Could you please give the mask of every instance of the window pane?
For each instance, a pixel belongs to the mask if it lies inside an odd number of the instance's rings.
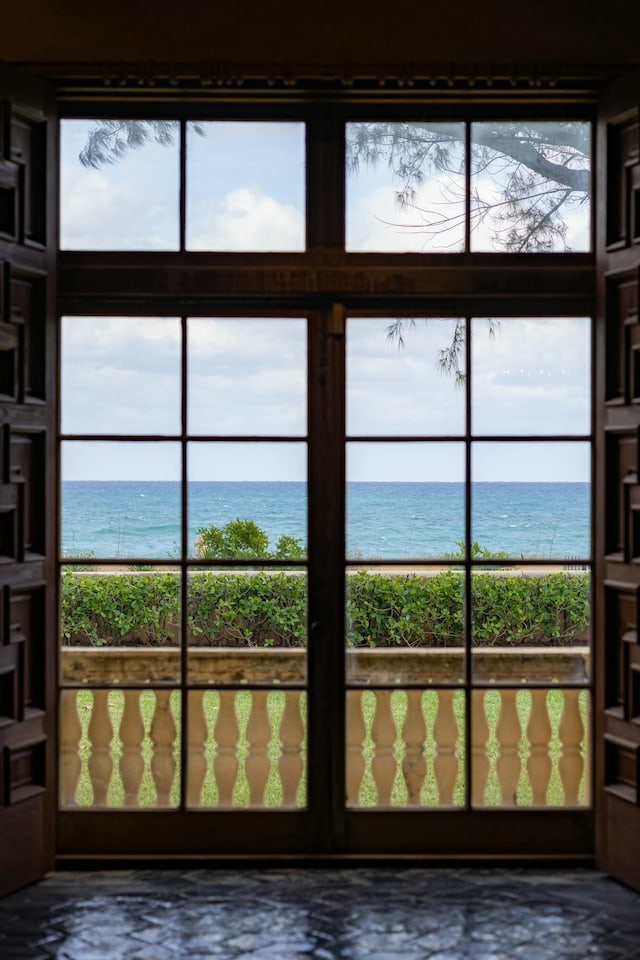
[[[348,690],[346,705],[346,781],[347,807],[460,807],[464,805],[465,779],[464,733],[465,729],[465,701],[463,691],[446,689],[414,690],[374,689],[368,690]]]
[[[190,571],[188,582],[189,647],[188,656],[188,679],[190,683],[220,687],[231,687],[248,683],[262,685],[300,685],[306,681],[307,608],[307,581],[305,568],[265,566],[252,568],[227,566],[222,569],[211,560],[211,565]]]
[[[113,686],[120,684],[173,683],[179,681],[181,672],[181,616],[180,603],[181,589],[180,574],[174,570],[145,565],[143,570],[89,563],[84,565],[65,565],[62,569],[60,584],[60,630],[61,634],[60,673],[62,681],[76,685]]]
[[[589,434],[591,426],[591,324],[588,318],[520,318],[516,319],[473,319],[472,382],[473,430],[475,434]]]
[[[224,559],[267,559],[271,555],[294,560],[306,555],[307,530],[306,443],[190,443],[188,454],[189,486],[188,490],[189,512],[188,541],[191,554],[207,560]],[[226,526],[237,521],[248,526],[238,529]]]
[[[192,434],[304,435],[306,430],[306,319],[231,319],[207,318],[188,320],[189,430]]]
[[[361,319],[348,319],[347,332],[347,433],[353,435],[395,435],[464,434],[465,396],[463,388],[465,356],[465,321],[455,319],[413,319],[409,318]]]
[[[176,318],[146,318],[66,317],[62,320],[61,356],[62,433],[121,434],[176,434],[180,432],[180,324]]]
[[[587,559],[590,555],[590,447],[589,443],[476,442],[472,449],[472,540],[477,542],[481,550],[499,554],[497,559]]]
[[[63,120],[61,124],[60,235],[62,249],[93,250],[176,250],[179,246],[179,124],[175,122],[142,120]]]
[[[307,725],[306,692],[294,690],[192,690],[188,694],[189,735],[187,753],[187,807],[225,809],[248,808],[292,809],[306,807],[306,729]]]
[[[502,689],[472,691],[472,723],[474,727],[474,739],[471,776],[473,807],[571,807],[588,805],[590,793],[589,772],[589,718],[591,710],[588,690],[554,689],[524,690]]]
[[[475,251],[531,252],[560,251],[589,251],[591,247],[591,174],[590,170],[591,124],[582,122],[527,122],[472,123],[471,248]]]
[[[144,558],[167,558],[179,555],[180,541],[180,447],[177,443],[67,441],[61,445],[62,496],[61,550],[63,558],[86,557],[111,559]]]
[[[580,570],[579,565],[567,564],[533,568],[529,566],[501,566],[498,560],[494,565],[475,570],[472,577],[471,592],[473,663],[473,678],[475,682],[491,683],[502,682],[518,685],[533,682],[587,683],[590,675],[591,574],[588,568]]]
[[[369,686],[410,683],[435,684],[461,684],[465,674],[464,647],[464,574],[463,570],[435,566],[397,567],[380,565],[368,566],[347,567],[346,645],[346,671],[349,684],[355,686]]]
[[[65,749],[60,756],[60,804],[62,808],[126,809],[176,808],[180,801],[181,691],[165,689],[130,689],[124,690],[70,689],[61,691],[60,727]],[[79,772],[74,761],[79,762]]]
[[[462,443],[382,443],[349,443],[347,449],[347,556],[349,560],[424,559],[447,556],[459,552],[457,542],[464,538],[464,448]]]
[[[346,248],[350,251],[413,252],[460,252],[464,247],[464,123],[349,123],[346,127],[347,153],[346,210]]]
[[[300,251],[305,249],[305,126],[301,123],[277,122],[191,122],[187,128],[187,249],[193,250],[240,251]]]

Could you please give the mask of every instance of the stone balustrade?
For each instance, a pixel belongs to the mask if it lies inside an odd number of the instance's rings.
[[[181,662],[177,648],[67,648],[62,651],[61,737],[60,798],[63,808],[170,807],[179,803],[181,691],[174,688]],[[215,683],[215,688],[187,690],[185,792],[188,807],[296,808],[305,804],[306,703],[305,680],[306,651],[297,649],[195,649],[189,652],[189,677],[193,684]],[[351,807],[456,807],[465,802],[465,691],[461,687],[465,656],[460,649],[347,650],[348,691],[346,705],[347,804]],[[486,685],[471,690],[471,799],[473,806],[575,806],[589,803],[588,690],[565,685],[589,682],[588,648],[476,649],[473,654],[474,679]],[[277,678],[277,687],[251,688]]]

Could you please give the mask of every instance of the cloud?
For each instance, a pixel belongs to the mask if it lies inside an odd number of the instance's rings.
[[[180,430],[181,404],[180,381],[181,322],[174,318],[63,317],[62,350],[62,428],[65,433],[179,434]],[[187,321],[189,430],[194,433],[225,434],[302,435],[306,433],[306,320],[299,318],[192,318]]]
[[[303,250],[305,245],[305,227],[303,214],[295,205],[281,202],[253,187],[238,187],[227,194],[218,202],[212,201],[189,207],[187,221],[187,248],[193,250],[256,251],[294,251]]]

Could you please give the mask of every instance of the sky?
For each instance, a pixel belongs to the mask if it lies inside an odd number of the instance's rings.
[[[189,477],[194,480],[239,479],[301,480],[305,478],[306,390],[306,321],[302,318],[200,318],[188,320],[188,430],[195,435],[300,436],[297,444],[191,443],[189,451]],[[189,130],[187,178],[187,248],[195,250],[304,250],[304,128],[298,123],[203,123],[204,136]],[[175,435],[180,429],[180,327],[178,318],[107,318],[67,317],[62,328],[62,433]],[[471,320],[472,429],[479,435],[585,434],[589,432],[590,323],[586,318],[502,319],[496,328],[485,318]],[[386,337],[389,319],[350,318],[347,327],[347,432],[353,436],[418,435],[463,437],[466,393],[437,368],[439,353],[450,343],[457,321],[432,318],[408,327],[403,349]],[[77,156],[85,143],[91,121],[62,122],[61,246],[66,249],[178,249],[178,147],[151,143],[98,170],[82,168]],[[348,177],[346,247],[353,250],[432,250],[442,239],[398,227],[397,181],[383,164]],[[589,480],[589,444],[475,442],[471,472],[473,480]],[[408,444],[350,443],[347,458],[349,479],[458,481],[464,478],[464,443],[434,441]],[[67,443],[63,446],[63,479],[180,479],[180,455],[178,443]],[[420,204],[425,210],[451,196],[452,184],[426,182]],[[578,250],[588,243],[583,210],[568,214],[568,235]],[[496,190],[495,183],[478,183],[480,191]],[[480,250],[490,226],[474,240]],[[445,244],[456,243],[455,231],[450,231]]]

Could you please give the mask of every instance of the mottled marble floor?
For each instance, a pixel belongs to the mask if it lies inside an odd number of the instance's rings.
[[[640,896],[589,870],[375,868],[162,870],[60,873],[0,901],[0,959],[7,960],[129,960],[339,960],[586,960],[629,960],[640,957]]]

